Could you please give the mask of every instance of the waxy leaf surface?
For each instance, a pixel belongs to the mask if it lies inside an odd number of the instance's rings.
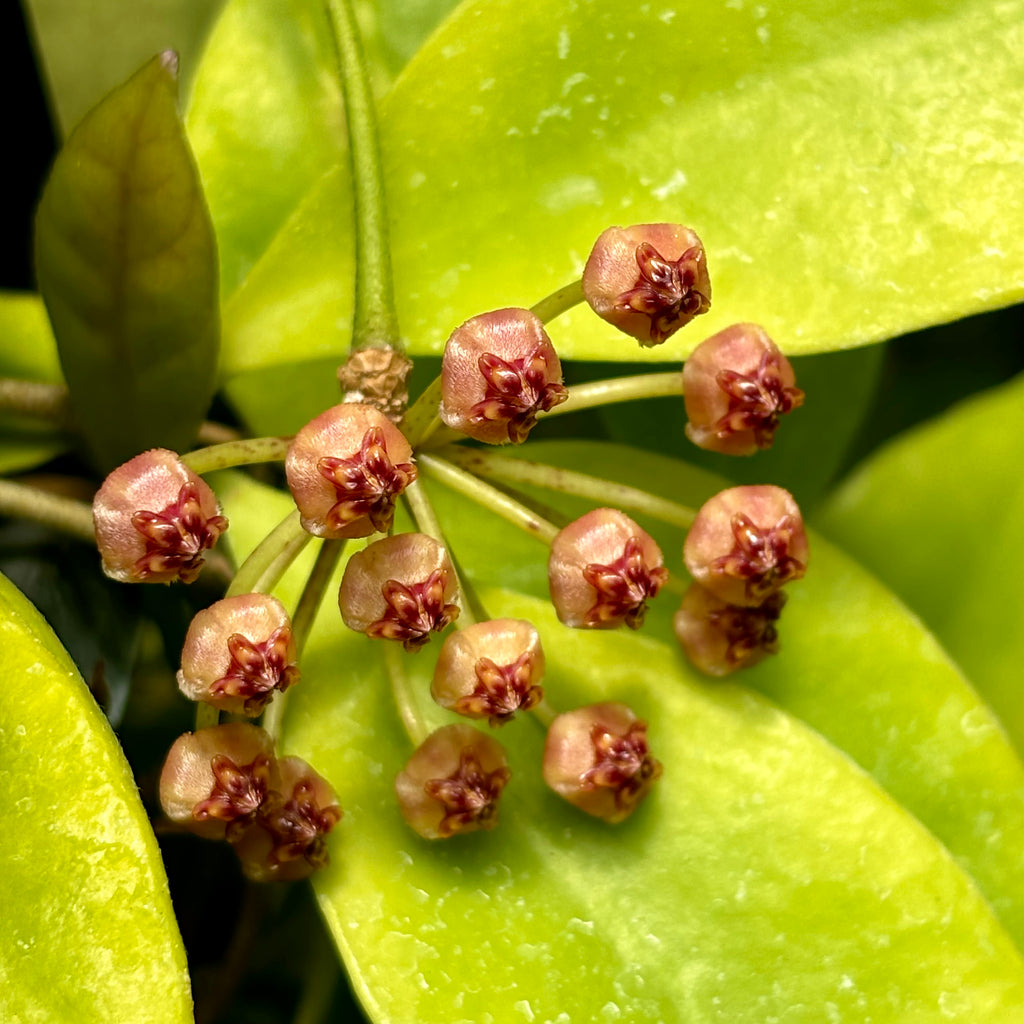
[[[1014,1020],[1022,1016],[1019,955],[946,849],[842,752],[741,685],[703,681],[684,665],[659,611],[642,634],[573,632],[559,625],[547,603],[524,593],[487,589],[486,581],[542,590],[544,548],[494,518],[431,486],[434,502],[465,571],[477,581],[490,614],[528,617],[539,626],[549,662],[547,693],[560,709],[602,699],[622,699],[649,721],[655,752],[666,765],[665,777],[635,817],[617,830],[587,818],[545,790],[538,774],[543,733],[531,720],[517,721],[497,734],[509,750],[513,774],[496,831],[436,844],[409,833],[392,801],[392,778],[411,752],[391,700],[378,644],[344,630],[330,589],[303,661],[303,681],[289,696],[284,743],[332,779],[347,813],[331,839],[333,866],[316,881],[321,903],[363,1002],[377,1021],[497,1022],[622,1020],[763,1021],[775,1015],[816,1022],[825,1014],[876,1020]],[[943,780],[922,778],[917,736],[884,781],[899,783],[922,808],[938,784],[963,809],[979,768],[993,775],[970,796],[981,803],[947,829],[965,864],[973,858],[1007,924],[1021,904],[1005,868],[1013,846],[971,837],[978,811],[1019,812],[1021,769],[972,695],[922,630],[879,588],[818,543],[819,580],[794,615],[811,648],[785,651],[793,675],[809,667],[822,688],[849,652],[829,640],[813,651],[813,629],[825,620],[816,599],[851,587],[867,618],[882,611],[906,631],[892,646],[911,644],[904,660],[959,702],[978,728],[965,737],[956,717],[922,740]],[[660,474],[682,465],[607,447],[578,445],[564,451],[577,464],[587,449],[618,478],[623,462]],[[430,703],[427,686],[437,644],[406,660],[420,712],[433,726],[453,719]],[[887,683],[888,643],[852,628],[841,639]],[[279,515],[268,494],[238,492],[234,518]],[[693,470],[684,485],[709,492],[715,481]],[[898,754],[898,713],[884,723]],[[948,739],[955,747],[951,761],[941,749]],[[988,848],[996,867],[981,862]]]
[[[5,685],[0,693],[0,742],[4,751],[0,772],[0,821],[5,839],[0,854],[4,924],[0,932],[0,1019],[19,1024],[50,1024],[59,1020],[84,1024],[184,1024],[192,1019],[189,978],[159,853],[127,762],[109,725],[45,621],[10,582],[0,576],[0,661]]]
[[[54,331],[77,422],[95,462],[106,471],[147,447],[188,448],[206,412],[215,386],[219,332],[216,245],[198,178],[176,109],[177,84],[174,60],[166,54],[151,61],[92,110],[60,152],[44,192],[37,217],[36,262],[40,287]]]
[[[871,568],[921,616],[966,671],[1002,721],[1019,750],[1024,751],[1024,702],[1021,695],[1021,666],[1024,662],[1024,631],[1021,627],[1020,581],[1024,573],[1024,486],[1018,470],[1024,462],[1024,377],[971,398],[939,417],[892,440],[858,468],[833,495],[817,520],[821,528]]]

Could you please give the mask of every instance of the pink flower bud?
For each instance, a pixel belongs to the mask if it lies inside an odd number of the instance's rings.
[[[416,467],[411,463],[412,449],[403,435],[383,413],[369,405],[347,403],[330,408],[308,423],[299,431],[288,450],[285,467],[288,485],[300,513],[303,528],[315,536],[329,538],[356,538],[390,530],[393,519],[395,500],[416,477]]]
[[[234,846],[246,876],[255,881],[292,881],[302,879],[328,864],[327,836],[341,818],[342,812],[333,789],[328,782],[299,757],[284,757],[279,762],[280,777],[279,786],[271,792],[259,812],[254,824]]]
[[[263,730],[247,723],[229,723],[181,735],[172,746],[162,770],[159,787],[161,805],[169,819],[204,837],[237,839],[253,823],[269,792],[280,784],[271,736]]]
[[[785,584],[805,575],[808,553],[808,541],[800,511],[794,499],[786,490],[770,485],[736,487],[720,492],[702,506],[686,538],[682,554],[687,568],[695,581],[730,605],[758,606]]]
[[[593,247],[583,273],[583,291],[588,303],[597,315],[646,346],[661,344],[677,330],[710,308],[711,290],[703,244],[690,228],[671,224],[644,224],[626,228],[612,227],[603,232]]]
[[[713,676],[724,676],[741,669],[751,667],[778,650],[777,623],[786,599],[781,591],[772,594],[759,606],[745,607],[728,604],[694,582],[688,589],[674,619],[674,627],[677,638],[687,658],[700,671]]]
[[[587,513],[561,530],[552,543],[548,566],[548,575],[552,601],[559,618],[567,626],[589,628],[615,628],[624,623],[634,630],[642,625],[648,599],[655,596],[668,578],[661,551],[652,538],[631,519],[617,509],[601,508]]]
[[[543,759],[543,776],[548,786],[570,803],[588,813],[611,823],[620,822],[630,815],[662,772],[662,765],[650,755],[645,722],[639,721],[628,707],[620,703],[601,703],[580,708],[556,717],[548,732]]]
[[[563,385],[560,361],[539,318],[527,309],[508,308],[489,312],[470,319],[457,328],[448,339],[443,356],[441,419],[450,427],[478,440],[491,444],[522,443],[534,425],[538,412],[547,411],[566,400],[568,393]]]
[[[686,435],[701,448],[729,455],[747,455],[771,446],[780,417],[803,404],[804,393],[795,386],[795,376],[790,363],[762,328],[753,324],[735,324],[703,341],[686,361],[683,371],[683,391],[688,420]]]
[[[346,625],[373,638],[401,641],[407,650],[416,650],[428,641],[432,631],[441,631],[458,616],[460,610],[456,602],[456,575],[447,551],[429,536],[417,532],[388,537],[372,543],[352,556],[346,565],[339,593],[339,606]]]
[[[279,601],[268,594],[254,593],[226,598],[197,613],[189,626],[181,657],[181,668],[177,675],[179,688],[189,699],[206,702],[224,711],[254,716],[259,715],[276,692],[282,692],[299,680],[295,646],[289,617]]]
[[[104,573],[119,582],[167,583],[178,580],[189,584],[197,578],[203,563],[202,553],[213,546],[228,525],[209,486],[185,465],[174,452],[164,449],[152,449],[133,458],[109,474],[95,496],[93,504],[94,525]]]
[[[471,718],[488,718],[492,727],[503,724],[512,718],[517,710],[529,710],[542,700],[543,691],[539,684],[544,675],[545,659],[538,632],[532,624],[524,620],[501,619],[476,623],[451,634],[445,641],[435,667],[431,691],[434,700],[441,706]]]
[[[497,823],[497,802],[510,776],[504,750],[498,742],[468,724],[452,724],[436,730],[417,749],[394,783],[400,809],[406,821],[418,834],[428,839],[448,838],[455,834],[493,828]]]

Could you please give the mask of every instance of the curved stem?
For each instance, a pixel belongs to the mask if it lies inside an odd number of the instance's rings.
[[[0,378],[0,409],[54,422],[57,426],[66,426],[70,416],[68,390],[64,385],[10,378]]]
[[[584,300],[584,295],[582,285],[582,279],[578,279],[557,290],[535,304],[531,307],[531,311],[544,323],[548,323]]]
[[[414,747],[418,747],[430,735],[430,730],[417,712],[410,680],[405,670],[400,646],[393,643],[387,643],[384,648],[384,657],[391,683],[393,698],[403,726]]]
[[[355,286],[352,349],[379,347],[401,348],[394,302],[383,178],[374,105],[357,25],[351,0],[327,0],[326,6],[338,55],[339,73],[344,100],[353,180],[356,279]]]
[[[255,592],[268,592],[275,587],[285,572],[312,537],[301,526],[299,511],[295,510],[287,515],[257,546],[240,566],[227,591],[226,596]]]
[[[441,399],[441,377],[439,376],[432,381],[407,410],[400,424],[402,430],[410,445],[415,448],[423,443],[440,425],[439,410]]]
[[[658,497],[648,492],[609,480],[541,463],[531,462],[482,450],[453,447],[442,449],[441,454],[448,461],[476,475],[545,488],[594,501],[603,506],[610,506],[646,515],[685,530],[691,527],[697,512],[687,506]]]
[[[558,527],[538,514],[527,506],[517,501],[470,473],[458,467],[451,462],[431,454],[420,453],[419,464],[432,476],[447,486],[510,522],[545,544],[550,544],[559,531]]]
[[[94,544],[95,536],[91,506],[84,502],[62,496],[31,486],[0,478],[0,515],[7,515],[25,519],[57,529],[77,539]]]
[[[658,397],[682,397],[682,371],[637,375],[590,382],[569,387],[569,396],[566,401],[545,413],[540,414],[540,419],[548,417],[621,402]]]
[[[181,461],[196,474],[203,474],[223,469],[252,464],[280,461],[284,460],[292,437],[263,437],[261,438],[246,438],[224,442],[199,449],[181,456]]]

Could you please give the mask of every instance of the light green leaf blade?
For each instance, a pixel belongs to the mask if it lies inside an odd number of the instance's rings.
[[[1022,84],[1018,69],[1024,9],[1019,0],[905,1],[896,5],[843,7],[810,0],[778,7],[736,3],[711,10],[681,3],[639,6],[626,21],[616,0],[464,4],[428,42],[399,79],[381,114],[400,321],[413,353],[438,353],[452,327],[484,309],[532,303],[578,274],[594,239],[607,224],[679,219],[695,226],[707,246],[714,287],[713,312],[660,348],[644,352],[583,310],[553,328],[561,354],[578,358],[679,359],[708,333],[738,319],[761,321],[787,352],[799,354],[854,346],[1013,301],[1024,295]],[[322,295],[352,277],[344,198],[317,190],[288,225],[289,238],[266,253],[260,275],[226,313],[227,337],[245,337],[248,366],[304,358],[347,323],[346,299],[340,294],[283,327],[273,311],[302,301],[293,291],[296,278],[307,295]],[[324,217],[339,228],[333,239],[317,226]]]
[[[216,245],[195,167],[176,109],[177,84],[174,60],[165,54],[151,60],[125,84],[107,96],[78,127],[56,160],[38,210],[35,250],[38,281],[55,333],[77,423],[96,463],[106,471],[147,447],[188,448],[207,410],[215,385],[219,332]]]
[[[63,383],[55,344],[43,304],[39,296],[30,293],[0,292],[0,376],[19,380],[49,384]],[[55,425],[33,417],[4,413],[0,418],[0,473],[7,474],[28,469],[47,461],[67,448],[70,440],[59,433]]]
[[[0,872],[4,880],[3,927],[0,931],[0,1018],[13,1024],[51,1024],[57,1020],[83,1024],[184,1024],[192,1019],[188,973],[157,846],[128,767],[112,730],[47,624],[10,582],[0,577],[0,655],[5,683],[0,698],[0,731],[5,756],[0,771],[0,813],[5,839],[0,857]]]
[[[46,76],[50,102],[62,132],[66,135],[96,102],[135,71],[153,53],[172,48],[180,54],[185,81],[190,79],[199,57],[203,41],[225,0],[92,0],[86,5],[77,0],[22,0]]]
[[[941,416],[892,440],[864,463],[838,489],[817,518],[818,525],[874,571],[920,615],[967,672],[998,715],[1020,751],[1024,751],[1024,702],[1021,698],[1021,666],[1024,661],[1024,632],[1021,628],[1019,584],[1024,568],[1020,539],[1024,524],[1024,486],[1017,471],[1024,459],[1024,377],[973,397]]]

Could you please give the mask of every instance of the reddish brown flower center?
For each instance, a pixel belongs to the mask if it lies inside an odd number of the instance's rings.
[[[532,684],[535,667],[534,655],[527,650],[510,664],[499,666],[491,658],[481,657],[474,666],[477,684],[472,693],[459,698],[454,705],[454,710],[462,714],[481,716],[487,715],[492,726],[501,725],[511,719],[517,710],[528,710],[536,705],[543,697],[542,687]]]
[[[725,656],[728,663],[734,666],[743,666],[756,652],[776,653],[778,649],[778,636],[776,626],[786,600],[786,595],[780,591],[772,594],[760,606],[751,607],[728,606],[708,613],[707,621],[723,635],[728,645]]]
[[[731,370],[720,370],[716,376],[717,384],[729,399],[729,410],[715,424],[718,438],[725,438],[736,432],[753,431],[756,444],[763,449],[770,447],[781,416],[803,404],[804,392],[799,388],[782,385],[779,353],[769,350],[764,352],[756,370],[748,376]]]
[[[524,441],[535,423],[538,412],[547,411],[565,401],[568,396],[567,389],[560,383],[547,380],[549,366],[542,350],[538,345],[527,357],[507,361],[491,353],[482,354],[477,362],[485,383],[485,397],[470,409],[470,419],[477,423],[495,421],[507,423],[509,441],[516,444]]]
[[[287,800],[274,793],[259,817],[259,824],[269,833],[274,845],[267,859],[273,864],[280,864],[302,857],[314,868],[324,867],[329,861],[326,837],[341,817],[341,809],[335,803],[321,809],[316,799],[314,783],[308,779],[300,779],[293,788],[291,798]]]
[[[621,556],[610,564],[589,563],[583,570],[584,579],[597,591],[597,600],[585,617],[585,623],[589,628],[610,622],[622,622],[634,629],[640,628],[646,613],[646,601],[657,594],[668,578],[668,571],[662,567],[648,567],[645,561],[640,541],[632,536],[626,543]]]
[[[444,603],[449,574],[443,569],[433,571],[424,582],[407,584],[391,579],[384,584],[381,592],[388,607],[383,616],[368,627],[366,632],[369,637],[402,641],[406,651],[417,650],[428,641],[430,632],[442,630],[459,615],[458,605]]]
[[[267,798],[270,774],[270,758],[261,753],[250,764],[238,765],[226,755],[215,755],[210,761],[214,779],[214,784],[209,796],[195,805],[192,812],[194,820],[203,821],[213,818],[228,822],[228,839],[236,837],[249,825]]]
[[[636,804],[650,784],[662,774],[662,766],[650,753],[646,735],[646,722],[637,721],[632,723],[626,733],[621,735],[612,732],[599,723],[593,726],[590,733],[594,754],[594,765],[580,776],[583,789],[608,788],[614,790],[616,803],[620,808]]]
[[[321,458],[317,465],[318,471],[335,489],[337,501],[327,514],[327,523],[333,529],[339,529],[362,517],[368,517],[376,531],[385,532],[390,529],[393,520],[395,498],[416,479],[418,469],[411,463],[393,464],[388,454],[383,429],[374,426],[364,435],[359,452],[348,458],[328,456]]]
[[[806,569],[805,564],[787,553],[798,524],[793,516],[785,515],[773,527],[761,528],[743,513],[735,513],[730,522],[736,545],[730,553],[713,560],[710,566],[711,570],[746,582],[746,594],[751,600],[760,603],[786,583],[804,576]]]
[[[212,547],[228,525],[227,519],[219,515],[207,517],[202,511],[198,490],[191,482],[182,485],[175,501],[158,512],[142,510],[135,512],[131,519],[132,525],[145,541],[145,554],[136,561],[136,571],[143,577],[160,576],[175,577],[186,583],[191,583],[197,578],[203,563],[202,552]]]
[[[257,715],[272,697],[275,691],[282,692],[297,681],[299,672],[296,665],[287,661],[288,650],[292,634],[290,627],[286,625],[275,630],[264,642],[254,642],[239,633],[232,634],[227,641],[231,664],[226,674],[211,685],[210,691],[212,696],[228,696],[244,698],[244,711],[249,715]]]
[[[649,317],[651,321],[651,339],[656,342],[663,342],[676,330],[680,323],[705,312],[710,308],[710,298],[696,288],[704,258],[703,247],[695,246],[684,251],[677,261],[666,260],[649,241],[637,245],[636,259],[640,273],[635,286],[618,297],[617,308],[624,310],[632,309]]]
[[[441,836],[448,837],[457,833],[481,828],[488,829],[496,825],[497,802],[505,785],[511,776],[507,768],[501,767],[487,773],[483,770],[476,755],[465,748],[461,752],[458,769],[446,778],[429,780],[424,785],[424,790],[428,796],[440,802],[445,807],[445,815],[437,828]]]

